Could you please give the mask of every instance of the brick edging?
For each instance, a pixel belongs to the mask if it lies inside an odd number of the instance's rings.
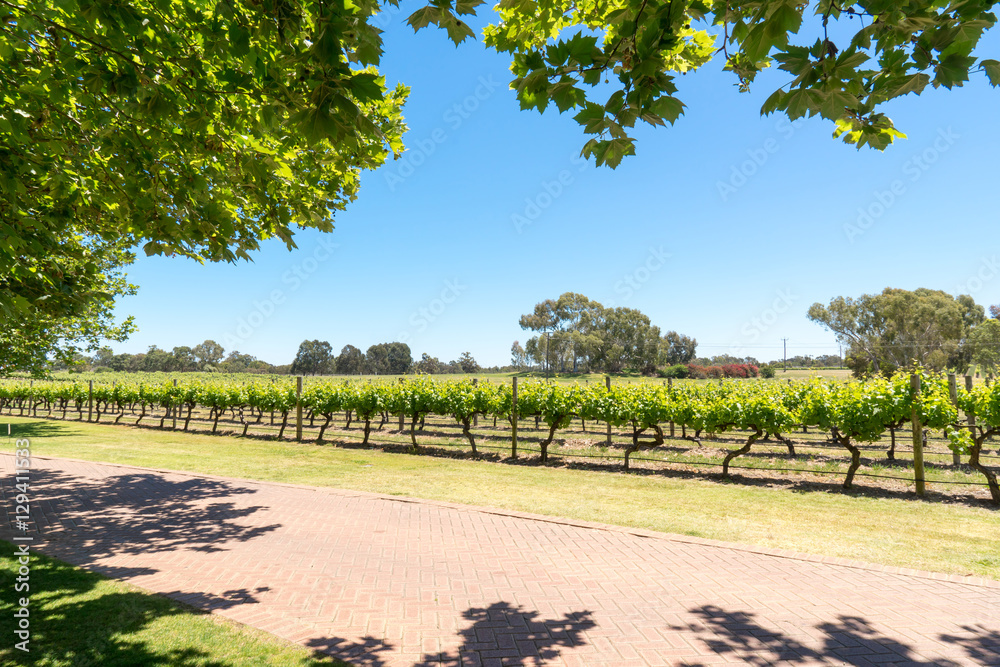
[[[1000,590],[1000,581],[981,577],[959,575],[877,564],[858,560],[812,554],[719,540],[581,520],[557,517],[504,509],[404,496],[398,496],[358,490],[232,477],[179,470],[174,470],[62,457],[32,455],[33,459],[82,463],[245,484],[255,484],[300,489],[349,497],[360,497],[446,508],[458,511],[478,513],[629,535],[670,542],[691,544],[787,559],[918,578],[983,587]],[[12,457],[10,453],[0,451],[0,455]]]

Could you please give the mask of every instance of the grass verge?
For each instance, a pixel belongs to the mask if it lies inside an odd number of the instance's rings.
[[[34,455],[82,459],[259,480],[325,486],[455,502],[579,519],[927,570],[1000,579],[1000,511],[945,501],[922,502],[911,497],[870,497],[863,492],[840,493],[838,483],[791,489],[768,483],[721,482],[680,473],[649,474],[597,471],[531,463],[511,463],[383,452],[376,449],[344,448],[247,438],[223,437],[73,422],[8,418],[14,429],[6,447],[12,452],[14,437],[30,437]]]
[[[101,576],[34,552],[31,556],[29,582],[32,590],[22,593],[13,592],[18,565],[13,555],[14,547],[1,541],[0,577],[3,594],[0,598],[0,635],[8,639],[0,647],[0,664],[53,667],[74,666],[128,667],[161,665],[175,667],[221,667],[229,665],[265,665],[277,667],[349,667],[345,663],[254,629],[194,610],[180,603]],[[14,598],[29,595],[30,642],[26,654],[14,647],[15,637]]]

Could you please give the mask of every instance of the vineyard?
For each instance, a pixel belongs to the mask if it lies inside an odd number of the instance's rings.
[[[383,382],[282,379],[238,381],[132,382],[0,381],[0,414],[75,420],[361,446],[403,447],[412,452],[463,451],[472,456],[536,456],[542,464],[554,457],[575,461],[596,460],[628,470],[709,470],[729,479],[734,469],[778,474],[791,473],[840,477],[843,488],[853,488],[856,477],[912,483],[922,496],[926,484],[986,486],[994,503],[1000,504],[995,457],[985,449],[1000,427],[1000,385],[957,386],[954,377],[924,374],[846,383],[815,379],[788,383],[744,381],[563,385],[541,382],[442,381],[420,378]]]

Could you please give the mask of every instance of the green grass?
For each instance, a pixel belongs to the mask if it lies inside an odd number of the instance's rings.
[[[612,472],[528,463],[511,463],[383,452],[377,449],[344,448],[249,438],[223,437],[72,422],[3,418],[14,425],[13,436],[30,436],[35,455],[74,458],[261,480],[343,488],[471,504],[676,533],[941,572],[978,575],[1000,580],[1000,512],[976,504],[951,502],[945,497],[923,502],[912,496],[876,497],[864,491],[841,493],[838,479],[797,488],[772,488],[766,479],[726,483],[683,473]]]
[[[2,554],[0,562],[0,634],[5,638],[0,647],[0,665],[127,667],[163,665],[173,667],[221,667],[231,665],[262,665],[288,667],[348,666],[342,662],[257,630],[197,611],[171,600],[34,553],[31,557],[29,618],[31,638],[27,655],[15,648],[14,599],[14,586],[17,566],[10,543],[1,542]]]

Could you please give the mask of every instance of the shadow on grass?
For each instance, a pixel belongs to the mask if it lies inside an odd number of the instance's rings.
[[[762,626],[751,612],[726,610],[713,604],[689,610],[698,621],[685,626],[674,626],[673,630],[691,634],[717,655],[728,660],[749,665],[798,664],[836,663],[846,665],[869,666],[873,664],[904,664],[916,667],[956,667],[969,664],[988,665],[1000,663],[1000,635],[995,631],[987,631],[981,627],[962,626],[965,634],[959,636],[942,634],[936,637],[939,642],[960,646],[971,661],[957,662],[940,657],[929,660],[923,658],[919,649],[879,632],[870,620],[858,616],[840,615],[833,621],[820,623],[813,626],[822,636],[822,645],[817,648],[810,647],[778,630]],[[703,667],[704,663],[696,661],[679,663],[685,667]]]
[[[13,595],[0,595],[0,635],[8,639],[0,645],[0,665],[91,665],[105,667],[167,666],[174,667],[231,667],[254,664],[266,658],[236,625],[221,627],[212,620],[200,628],[192,627],[191,616],[208,618],[204,613],[162,596],[140,591],[123,591],[117,584],[107,583],[103,576],[33,552],[30,565],[30,641],[27,653],[16,648]],[[2,542],[3,561],[0,565],[0,584],[4,591],[13,591],[15,575],[12,544]],[[338,661],[317,653],[293,664],[305,667],[343,665]],[[270,651],[279,652],[283,645],[270,643]]]

